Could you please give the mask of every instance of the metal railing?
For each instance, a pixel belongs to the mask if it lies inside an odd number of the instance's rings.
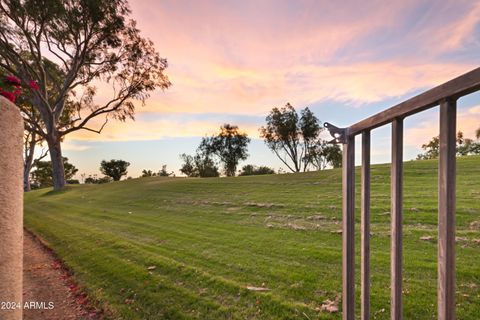
[[[399,320],[403,318],[402,291],[403,237],[402,233],[403,207],[403,121],[406,117],[440,105],[440,142],[438,178],[438,320],[455,320],[455,242],[456,180],[456,101],[461,97],[480,90],[480,67],[467,73],[346,128],[338,128],[328,123],[324,124],[334,138],[334,142],[343,144],[342,182],[343,186],[343,213],[342,300],[343,320],[355,319],[355,201],[355,136],[362,135],[361,194],[361,320],[370,319],[370,133],[372,129],[391,123],[392,133],[391,192],[391,320]]]

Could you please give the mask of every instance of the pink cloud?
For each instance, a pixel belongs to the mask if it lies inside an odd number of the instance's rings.
[[[464,44],[470,41],[476,41],[472,37],[476,27],[480,21],[480,2],[476,1],[447,1],[444,6],[443,17],[452,17],[449,19],[439,19],[438,24],[433,24],[431,28],[427,29],[428,34],[424,35],[431,40],[427,43],[431,46],[435,46],[437,51],[450,51],[465,47]]]
[[[299,106],[329,99],[355,105],[380,101],[384,99],[403,95],[415,89],[433,87],[474,68],[474,65],[437,63],[412,65],[391,61],[393,62],[377,62],[335,66],[326,66],[306,65],[276,70],[263,69],[251,70],[244,68],[223,68],[219,66],[212,66],[212,78],[201,81],[189,81],[188,74],[179,78],[179,84],[174,86],[165,93],[154,94],[148,101],[144,111],[201,113],[206,112],[219,112],[247,114],[263,114],[274,106],[283,105],[287,100]]]
[[[462,62],[450,62],[436,58],[445,52],[461,48],[465,42],[469,41],[479,20],[480,4],[469,0],[447,1],[349,1],[341,3],[330,1],[246,1],[235,2],[213,1],[170,1],[139,0],[131,2],[133,13],[143,34],[152,39],[161,55],[168,58],[170,65],[167,72],[174,85],[165,92],[155,92],[139,112],[184,113],[222,113],[263,115],[274,106],[280,106],[288,102],[301,107],[320,101],[335,100],[358,108],[365,104],[401,96],[416,90],[435,86],[476,67],[476,63]],[[152,138],[167,135],[202,135],[210,128],[216,128],[218,124],[198,122],[187,128],[178,123],[165,122],[146,126],[139,122],[129,125],[111,123],[101,138],[126,139],[148,138],[150,130]],[[410,48],[415,54],[400,58],[387,55],[380,59],[371,56],[382,56],[382,49]],[[109,88],[98,83],[100,100],[109,99]],[[374,45],[364,39],[382,39],[390,34],[396,34],[395,38],[387,38]],[[403,27],[415,24],[409,32],[403,32]]]
[[[79,131],[73,134],[69,135],[69,139],[84,141],[94,140],[95,141],[116,141],[155,140],[172,137],[187,137],[211,135],[217,132],[221,124],[213,121],[178,121],[171,120],[140,121],[142,120],[122,122],[111,122],[103,131],[101,135],[87,131]],[[258,126],[252,124],[245,123],[238,124],[242,132],[246,132],[252,138],[258,138]],[[67,140],[67,150],[79,150],[77,145],[69,144]]]

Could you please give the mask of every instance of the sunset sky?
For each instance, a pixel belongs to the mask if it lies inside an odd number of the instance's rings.
[[[277,169],[282,165],[259,139],[258,127],[262,126],[271,107],[280,107],[289,102],[298,110],[308,106],[322,122],[327,121],[339,126],[347,126],[479,66],[480,40],[480,1],[469,0],[435,1],[282,1],[278,0],[206,1],[168,1],[138,0],[130,2],[134,18],[143,34],[154,42],[157,49],[169,62],[167,73],[173,84],[167,91],[153,93],[144,107],[139,106],[135,122],[110,123],[101,135],[83,131],[69,136],[63,145],[64,152],[82,173],[97,174],[100,161],[104,159],[123,159],[132,163],[128,174],[134,178],[144,169],[159,170],[163,164],[178,172],[180,165],[179,153],[194,153],[202,136],[215,133],[223,123],[236,124],[252,138],[247,163],[272,166]],[[413,159],[420,150],[420,145],[438,133],[438,113],[436,108],[405,120],[405,160]],[[470,138],[480,123],[480,93],[459,100],[458,127]],[[373,131],[372,162],[387,162],[390,158],[390,126]]]

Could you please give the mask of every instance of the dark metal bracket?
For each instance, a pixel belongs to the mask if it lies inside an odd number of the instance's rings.
[[[338,144],[338,143],[342,144],[346,143],[347,129],[345,128],[339,128],[325,121],[324,126],[329,132],[334,139],[330,141],[329,142],[329,143]]]

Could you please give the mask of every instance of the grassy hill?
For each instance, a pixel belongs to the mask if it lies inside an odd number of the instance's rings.
[[[340,319],[340,313],[332,314],[319,311],[322,301],[339,299],[341,287],[341,186],[341,170],[328,170],[323,172],[247,177],[199,179],[173,178],[144,178],[103,185],[79,185],[57,194],[43,189],[25,195],[25,224],[28,229],[44,238],[74,272],[76,278],[92,298],[108,309],[115,319]],[[405,163],[404,220],[404,319],[436,319],[436,292],[437,161],[412,161]],[[457,192],[457,288],[458,319],[477,319],[480,312],[480,244],[474,241],[480,238],[480,157],[466,157],[458,159]],[[389,319],[390,225],[390,177],[388,165],[374,165],[372,169],[372,319]],[[246,286],[265,287],[271,291],[257,292],[248,290]],[[420,240],[424,236],[433,236],[431,241]],[[360,276],[357,271],[358,292]]]

